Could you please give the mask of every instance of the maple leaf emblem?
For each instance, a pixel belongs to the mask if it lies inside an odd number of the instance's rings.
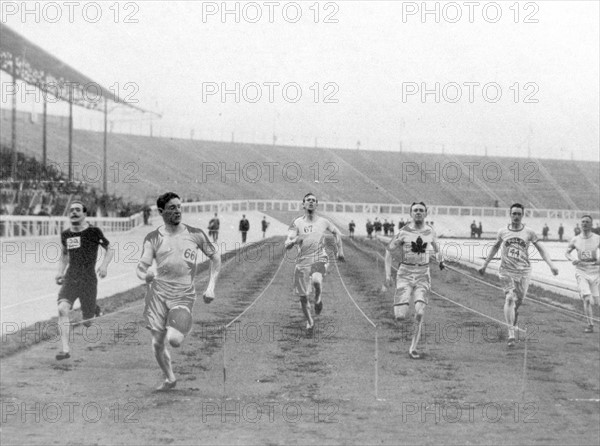
[[[411,251],[414,253],[425,253],[428,243],[423,243],[423,239],[419,236],[416,241],[416,244],[415,242],[411,242]]]

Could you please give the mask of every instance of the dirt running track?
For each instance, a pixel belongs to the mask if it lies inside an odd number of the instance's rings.
[[[181,349],[171,350],[178,386],[168,394],[153,391],[162,378],[153,356],[139,301],[100,320],[87,331],[76,327],[72,359],[58,363],[54,358],[60,344],[48,340],[1,361],[1,444],[12,444],[536,444],[596,444],[600,443],[599,377],[600,352],[598,335],[583,335],[583,322],[562,312],[527,302],[522,308],[520,325],[529,329],[514,349],[507,349],[505,331],[499,324],[432,295],[427,309],[422,361],[407,358],[412,323],[397,325],[391,318],[392,291],[380,292],[383,275],[379,243],[346,241],[346,264],[330,267],[324,294],[325,307],[312,335],[305,332],[299,306],[291,291],[293,264],[288,258],[283,264],[281,239],[275,248],[264,245],[228,262],[222,271],[216,300],[210,305],[196,301],[194,329]],[[450,271],[431,270],[434,290],[494,318],[502,319],[503,299],[499,292]],[[222,329],[260,295],[274,276],[273,282],[250,310],[226,330]],[[349,299],[341,279],[362,309],[379,326],[374,329]],[[376,369],[375,334],[378,345]]]

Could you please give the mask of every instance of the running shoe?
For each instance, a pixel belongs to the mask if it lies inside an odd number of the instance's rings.
[[[315,303],[314,305],[315,313],[318,315],[320,315],[322,311],[323,307],[323,303],[321,299],[320,301]]]
[[[587,333],[593,333],[594,329],[593,331],[593,325],[590,325],[584,329],[584,332]]]
[[[412,359],[421,359],[421,355],[415,350],[411,350],[410,352],[409,350],[409,357]]]
[[[508,347],[514,347],[515,345],[515,338],[509,338],[507,343]]]
[[[168,391],[174,389],[176,386],[177,380],[171,382],[171,381],[166,380],[155,390],[160,391]]]
[[[60,351],[56,356],[56,360],[60,360],[69,359],[70,357],[70,353],[68,352],[64,352]]]

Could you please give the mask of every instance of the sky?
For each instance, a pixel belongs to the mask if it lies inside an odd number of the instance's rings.
[[[599,1],[477,2],[379,2],[375,1],[301,2],[4,2],[1,22],[102,85],[111,88],[140,107],[161,113],[162,119],[153,119],[154,133],[189,137],[193,128],[195,138],[271,143],[275,133],[278,143],[327,146],[371,150],[419,151],[521,156],[599,160]],[[134,130],[148,124],[148,115],[131,114],[121,107],[110,113]],[[63,113],[65,107],[55,106],[54,113]],[[3,93],[2,107],[11,105]],[[3,74],[2,84],[11,81]]]

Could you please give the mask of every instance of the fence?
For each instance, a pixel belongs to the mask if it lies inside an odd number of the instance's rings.
[[[230,200],[223,201],[192,203],[183,203],[184,212],[199,213],[206,212],[277,211],[302,212],[301,201],[279,200]],[[408,215],[410,210],[410,204],[326,202],[321,202],[318,207],[324,212],[335,212],[377,214],[387,214]],[[433,205],[428,207],[428,213],[429,217],[438,215],[442,216],[503,217],[509,218],[509,210],[505,208],[483,207],[469,207]],[[595,219],[600,217],[600,211],[559,210],[555,209],[525,209],[525,217],[532,218],[565,219],[576,219],[587,213]]]
[[[65,230],[71,225],[68,217],[21,216],[0,216],[0,236],[8,238],[19,237],[30,237],[59,236],[61,232]],[[126,232],[144,223],[141,212],[133,216],[125,218],[92,217],[88,217],[87,221],[91,224],[100,228],[104,232]]]
[[[181,204],[183,211],[187,213],[196,213],[215,212],[219,213],[253,211],[263,212],[278,211],[302,212],[302,202],[295,200],[228,200],[226,201],[194,202]],[[0,216],[0,237],[20,237],[57,236],[70,225],[68,217],[12,216]],[[350,213],[396,215],[408,215],[410,210],[410,204],[323,202],[318,205],[322,211],[333,213],[339,212]],[[509,210],[505,208],[445,206],[432,205],[428,209],[429,217],[437,216],[482,217],[502,217],[509,218]],[[125,232],[143,224],[143,215],[139,213],[129,217],[124,218],[88,217],[90,223],[101,228],[105,232]],[[525,209],[525,217],[570,220],[579,218],[585,214],[589,214],[595,219],[600,219],[600,211],[585,211],[546,209]]]

